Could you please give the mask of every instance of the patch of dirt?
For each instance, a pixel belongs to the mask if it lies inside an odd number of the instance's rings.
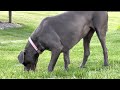
[[[22,27],[22,25],[14,23],[2,22],[0,20],[0,30],[2,30],[12,28],[17,28]]]

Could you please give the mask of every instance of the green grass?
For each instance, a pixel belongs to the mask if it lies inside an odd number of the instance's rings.
[[[50,60],[51,54],[49,51],[45,51],[44,53],[40,55],[38,64],[37,65],[36,72],[34,72],[30,71],[29,73],[23,71],[23,67],[18,61],[17,57],[21,50],[23,50],[27,42],[28,38],[31,34],[37,27],[40,24],[41,20],[47,16],[52,16],[63,12],[59,11],[39,11],[41,12],[35,11],[13,11],[13,22],[22,24],[24,26],[21,28],[17,28],[4,30],[0,30],[0,78],[5,79],[13,78],[14,79],[22,78],[23,79],[38,79],[45,78],[66,79],[111,79],[120,78],[120,57],[119,59],[120,53],[120,12],[109,12],[109,29],[107,33],[107,42],[106,40],[108,50],[109,60],[109,64],[111,64],[107,67],[103,67],[103,56],[102,52],[103,52],[99,41],[95,33],[93,39],[92,37],[91,46],[91,54],[86,65],[86,68],[80,69],[79,67],[83,57],[83,48],[82,39],[72,50],[71,48],[70,55],[71,63],[69,66],[69,70],[65,72],[64,68],[63,55],[61,54],[55,67],[54,71],[50,73],[47,70],[48,65]],[[0,21],[8,21],[8,12],[4,11],[0,11]]]

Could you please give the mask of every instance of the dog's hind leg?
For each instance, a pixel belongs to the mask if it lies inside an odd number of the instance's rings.
[[[83,68],[85,65],[90,54],[90,42],[93,35],[95,31],[91,28],[91,29],[87,35],[87,37],[86,35],[84,39],[83,37],[83,41],[84,51],[84,56],[83,61],[80,67]]]
[[[63,52],[64,56],[64,67],[66,71],[68,68],[69,63],[70,64],[69,51],[65,51],[67,52]]]
[[[105,12],[104,13],[98,12],[98,16],[97,14],[93,19],[93,24],[95,28],[96,32],[101,44],[103,50],[104,60],[104,66],[108,66],[108,54],[106,44],[106,33],[108,29],[108,14],[109,13]]]
[[[106,44],[106,35],[107,29],[107,25],[105,25],[102,29],[98,29],[96,30],[97,34],[98,37],[101,43],[101,45],[103,49],[104,61],[104,66],[108,66],[108,54]]]

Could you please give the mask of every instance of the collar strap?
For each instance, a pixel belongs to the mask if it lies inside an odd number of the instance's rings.
[[[40,51],[36,46],[30,37],[28,38],[30,39],[28,39],[30,43],[37,52],[40,53]]]

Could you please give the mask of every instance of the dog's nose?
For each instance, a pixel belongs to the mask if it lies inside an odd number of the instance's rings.
[[[31,69],[30,67],[31,70],[35,71],[36,65],[31,65]]]
[[[26,67],[24,67],[24,71],[28,71],[28,73],[30,69]]]
[[[35,71],[36,65],[26,65],[28,66],[24,66],[24,71],[31,71],[29,70]]]

